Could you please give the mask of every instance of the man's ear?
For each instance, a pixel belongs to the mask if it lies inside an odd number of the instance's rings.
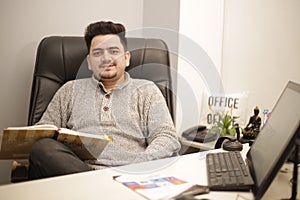
[[[125,54],[126,66],[127,68],[130,64],[130,61],[131,55],[129,51],[126,51]]]
[[[90,56],[88,54],[87,56],[86,60],[87,58],[88,68],[90,70],[92,70],[91,65]]]

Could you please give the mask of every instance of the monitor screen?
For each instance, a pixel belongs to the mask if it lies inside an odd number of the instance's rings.
[[[247,157],[249,157],[251,163],[250,170],[251,171],[255,182],[254,193],[258,193],[263,194],[277,173],[282,164],[287,157],[287,155],[294,145],[296,134],[299,130],[300,114],[300,85],[290,82],[289,82],[273,109],[271,115],[257,137],[248,154]]]

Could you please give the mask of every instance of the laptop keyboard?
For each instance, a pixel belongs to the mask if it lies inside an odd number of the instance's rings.
[[[223,190],[232,191],[247,190],[251,189],[251,188],[254,183],[249,171],[245,164],[240,152],[234,151],[230,151],[228,152],[210,153],[206,155],[206,163],[208,179],[209,186],[211,190],[218,190],[225,191]]]

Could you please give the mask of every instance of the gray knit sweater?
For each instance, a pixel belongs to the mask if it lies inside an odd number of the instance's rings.
[[[113,137],[113,141],[108,144],[102,153],[93,164],[105,166],[116,166],[145,161],[169,157],[178,152],[180,148],[180,144],[177,139],[175,128],[166,104],[164,97],[154,83],[146,80],[134,79],[130,78],[129,74],[125,73],[125,81],[107,93],[102,84],[93,78],[81,79],[68,82],[60,88],[53,98],[44,114],[38,124],[53,124],[59,127],[63,127],[82,132],[97,134],[107,134]]]

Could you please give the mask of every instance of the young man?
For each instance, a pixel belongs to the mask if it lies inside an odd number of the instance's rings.
[[[93,73],[93,77],[68,82],[58,90],[38,124],[53,124],[59,127],[64,127],[78,131],[96,134],[109,134],[114,139],[106,147],[96,161],[86,160],[82,162],[71,150],[61,143],[51,139],[43,139],[36,142],[32,149],[29,161],[29,178],[34,179],[86,171],[94,169],[99,169],[110,166],[118,166],[133,163],[169,157],[177,153],[181,147],[177,139],[174,126],[164,98],[160,91],[155,84],[149,81],[131,78],[125,70],[130,61],[130,53],[127,49],[127,44],[125,36],[125,30],[124,25],[101,21],[89,25],[86,29],[85,38],[89,53],[87,57],[89,68]]]

